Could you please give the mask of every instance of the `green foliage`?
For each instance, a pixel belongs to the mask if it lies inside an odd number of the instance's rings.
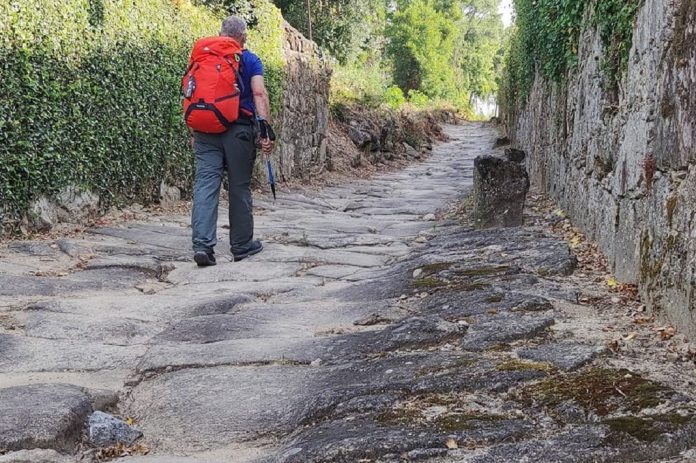
[[[383,98],[386,105],[393,109],[399,109],[406,103],[406,99],[403,92],[399,86],[393,85],[386,89]]]
[[[420,91],[415,89],[411,89],[408,93],[408,100],[410,104],[418,108],[423,108],[427,107],[430,103],[430,99],[427,95]]]
[[[643,0],[623,0],[625,1],[598,2],[596,8],[595,21],[606,49],[604,60],[604,68],[607,73],[610,85],[614,87],[627,67],[629,54],[633,36],[634,20]]]
[[[498,78],[502,70],[502,63],[505,42],[503,25],[498,14],[498,0],[468,0],[461,3],[462,13],[461,19],[457,24],[458,31],[453,62],[457,64],[457,68],[459,86],[472,94],[484,98],[498,92]]]
[[[468,110],[473,96],[484,98],[497,92],[498,76],[502,68],[503,25],[497,11],[498,0],[400,0],[390,18],[391,22],[386,31],[388,40],[387,52],[393,67],[394,81],[406,94],[415,89],[428,97],[432,104],[439,100],[446,100],[462,110]]]
[[[193,164],[188,134],[181,117],[180,82],[195,38],[218,34],[220,19],[207,10],[191,5],[188,0],[14,0],[0,3],[0,72],[2,79],[0,94],[0,217],[3,227],[13,226],[32,200],[43,194],[50,195],[71,184],[94,189],[100,194],[105,207],[127,201],[148,201],[156,199],[159,183],[164,180],[182,187],[185,192],[190,188]],[[280,17],[270,9],[264,13],[270,19],[252,35],[252,44],[260,48],[271,69],[280,69],[280,36],[276,33],[274,42],[263,39],[269,30],[279,31]],[[276,75],[269,78],[272,87],[280,88],[282,77]]]
[[[332,105],[359,103],[366,106],[373,107],[379,106],[383,102],[385,92],[389,84],[389,76],[380,61],[368,63],[357,62],[345,65],[338,64],[334,67],[331,85],[330,101]]]
[[[517,16],[516,25],[511,37],[508,52],[505,58],[505,74],[502,79],[501,90],[504,105],[509,109],[526,100],[536,72],[553,81],[561,82],[577,64],[578,44],[580,32],[584,26],[584,18],[590,15],[601,36],[605,51],[602,63],[612,88],[615,87],[626,65],[632,40],[634,18],[643,0],[603,0],[592,2],[585,0],[514,0]]]
[[[453,55],[456,32],[455,22],[457,18],[457,10],[453,7],[446,12],[438,11],[435,0],[414,0],[401,3],[392,16],[390,25],[387,30],[389,41],[387,51],[393,63],[394,81],[406,94],[413,90],[418,90],[432,98],[447,97],[456,93],[454,69],[450,60]]]
[[[416,90],[427,97],[431,107],[446,101],[462,109],[468,109],[473,94],[484,98],[496,93],[503,55],[501,49],[503,27],[497,12],[498,0],[378,0],[274,0],[290,23],[304,33],[308,33],[308,19],[307,2],[310,6],[314,40],[338,61],[333,77],[331,100],[333,105],[359,102],[371,106],[384,105],[393,107],[404,104],[395,89],[388,89],[393,84],[397,85],[403,94]]]
[[[345,65],[353,62],[357,56],[364,52],[381,49],[386,21],[387,0],[309,0],[311,13],[312,35],[313,40],[341,63]],[[274,0],[275,4],[281,9],[283,15],[289,23],[309,38],[309,20],[306,0]]]

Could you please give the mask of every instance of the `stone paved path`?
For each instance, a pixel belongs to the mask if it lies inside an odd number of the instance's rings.
[[[536,226],[504,230],[474,231],[444,212],[470,192],[474,157],[488,152],[496,133],[486,125],[468,124],[446,129],[453,141],[437,146],[429,159],[398,172],[311,193],[280,193],[279,201],[258,200],[257,232],[266,243],[265,252],[241,263],[232,263],[220,245],[218,267],[198,270],[190,261],[189,217],[176,215],[93,229],[84,237],[12,243],[3,252],[0,273],[0,450],[52,449],[67,455],[83,452],[83,424],[93,409],[133,418],[151,455],[121,459],[130,462],[355,462],[359,461],[522,462],[654,461],[676,455],[694,444],[696,429],[693,398],[631,371],[605,366],[608,354],[601,339],[573,332],[566,308],[578,308],[578,289],[566,281],[576,262],[567,244]],[[73,461],[49,452],[9,452],[0,461]],[[226,242],[223,213],[220,242]]]

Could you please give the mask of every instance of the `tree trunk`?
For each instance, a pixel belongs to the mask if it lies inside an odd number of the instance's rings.
[[[311,0],[306,0],[307,20],[308,39],[313,40],[312,24],[311,9]]]

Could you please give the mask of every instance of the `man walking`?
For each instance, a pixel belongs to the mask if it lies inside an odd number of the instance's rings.
[[[203,49],[224,60],[214,65],[212,73],[218,72],[214,85],[218,85],[226,71],[235,85],[228,85],[225,95],[208,104],[201,98],[197,108],[189,109],[186,114],[187,122],[191,127],[190,115],[195,113],[197,118],[213,116],[222,121],[222,133],[209,133],[193,130],[193,142],[196,164],[192,219],[192,238],[195,263],[202,267],[216,265],[214,248],[217,243],[217,224],[219,195],[223,174],[227,173],[229,185],[229,216],[231,252],[236,263],[263,250],[262,242],[254,239],[254,225],[250,184],[256,156],[256,142],[259,124],[269,127],[267,120],[270,114],[269,98],[264,82],[262,63],[258,56],[244,48],[247,40],[247,26],[244,20],[235,16],[230,16],[222,22],[221,40],[238,48],[239,52],[233,54],[233,59],[221,53],[215,54],[215,41],[221,39],[207,39],[211,45]],[[188,83],[184,76],[184,94],[196,100],[195,87],[203,88],[209,82],[196,81],[196,65],[192,60]],[[236,118],[233,123],[227,123],[219,108],[226,104],[223,100],[233,101],[236,106],[237,97],[239,106],[233,110]],[[273,141],[261,138],[260,142],[263,155],[269,155],[273,148]],[[198,113],[192,109],[201,109]]]

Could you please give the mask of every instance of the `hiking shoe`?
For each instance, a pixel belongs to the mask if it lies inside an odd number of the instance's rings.
[[[260,240],[256,240],[252,242],[252,243],[250,248],[246,251],[242,253],[238,254],[234,254],[234,262],[238,262],[256,254],[257,254],[263,250],[263,246]]]
[[[199,251],[194,254],[194,260],[199,267],[203,267],[212,266],[216,265],[216,260],[214,254],[211,252]]]

